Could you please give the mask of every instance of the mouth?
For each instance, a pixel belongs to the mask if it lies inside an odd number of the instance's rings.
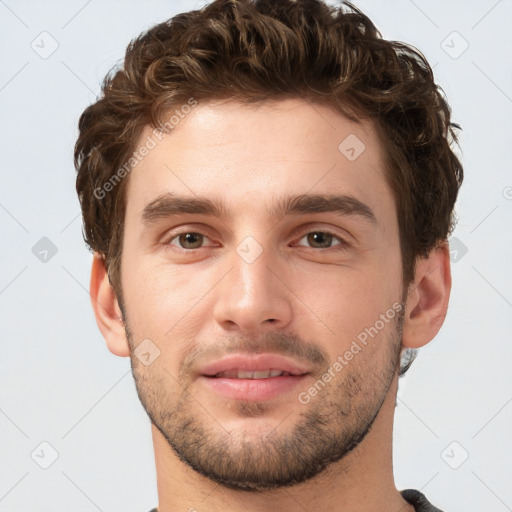
[[[257,370],[251,371],[236,369],[224,371],[218,373],[214,375],[206,375],[207,377],[216,378],[239,379],[265,379],[278,377],[285,376],[298,376],[302,374],[294,374],[281,370],[277,369]]]
[[[240,355],[231,356],[215,362],[204,368],[201,373],[200,380],[206,387],[210,391],[230,399],[241,400],[265,401],[282,396],[287,396],[302,383],[310,373],[308,369],[295,362],[282,357],[269,354],[261,354],[256,356],[249,357]]]
[[[239,354],[234,354],[226,356],[203,367],[198,373],[205,376],[221,378],[262,379],[283,376],[297,376],[309,373],[310,369],[291,359],[274,354],[266,353],[249,355]]]

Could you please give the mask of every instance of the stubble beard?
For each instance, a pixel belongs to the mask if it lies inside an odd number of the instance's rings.
[[[208,404],[201,404],[186,388],[182,389],[169,374],[155,377],[136,360],[132,349],[131,364],[139,398],[151,421],[167,441],[174,452],[181,461],[200,474],[230,489],[249,491],[262,491],[299,484],[317,476],[334,463],[346,460],[347,455],[367,436],[385,400],[400,363],[401,339],[403,313],[395,317],[392,332],[382,339],[373,339],[372,343],[386,343],[385,361],[377,368],[369,363],[364,352],[373,350],[369,344],[307,404],[303,405],[297,400],[297,407],[284,415],[272,428],[263,426],[260,430],[239,428],[228,430],[208,411]],[[272,410],[275,417],[275,403],[235,400],[229,405],[236,417],[264,425],[266,413]],[[126,334],[132,348],[133,338],[125,321]],[[337,464],[337,471],[349,470],[342,464]],[[168,392],[171,385],[179,389],[173,394]]]

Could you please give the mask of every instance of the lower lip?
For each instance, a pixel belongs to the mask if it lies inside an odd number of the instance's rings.
[[[201,376],[201,378],[210,389],[219,394],[229,398],[243,400],[268,400],[285,393],[291,390],[302,383],[307,374],[297,376],[288,376],[272,377],[260,379],[241,379]]]

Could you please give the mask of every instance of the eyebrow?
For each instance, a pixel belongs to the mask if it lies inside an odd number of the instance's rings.
[[[271,217],[280,218],[285,216],[332,212],[345,216],[356,216],[373,223],[377,223],[376,216],[369,206],[352,196],[344,195],[304,194],[300,195],[281,198],[280,197],[269,213]],[[163,194],[147,204],[144,208],[141,215],[143,224],[149,226],[165,218],[186,214],[198,214],[209,215],[221,218],[227,217],[229,213],[224,203],[204,197],[194,196],[182,196],[169,192]]]

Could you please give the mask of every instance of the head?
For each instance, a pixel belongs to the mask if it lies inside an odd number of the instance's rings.
[[[350,3],[332,9],[320,1],[218,0],[198,11],[181,14],[148,30],[129,44],[122,69],[114,69],[104,80],[101,98],[82,113],[75,151],[77,185],[84,221],[84,238],[96,256],[91,287],[97,319],[112,352],[130,356],[139,395],[151,419],[182,460],[201,473],[233,488],[256,489],[294,484],[312,477],[353,450],[366,437],[398,375],[406,372],[415,350],[435,337],[445,317],[450,285],[447,239],[454,225],[453,209],[462,179],[462,165],[450,147],[457,140],[447,103],[423,55],[406,44],[384,40],[370,20]],[[255,354],[266,352],[291,357],[307,371],[286,416],[275,400],[233,400],[212,392],[201,371],[210,361],[234,352]],[[144,339],[159,355],[148,367],[134,354]]]

